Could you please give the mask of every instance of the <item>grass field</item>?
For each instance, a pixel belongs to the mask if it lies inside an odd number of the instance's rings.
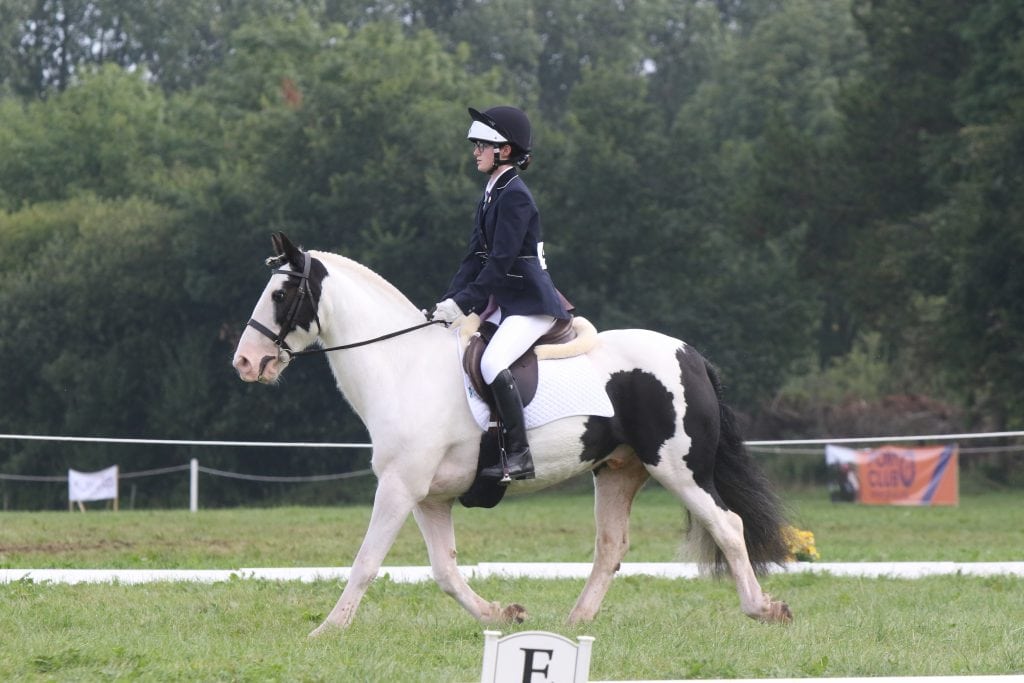
[[[473,681],[479,678],[483,628],[432,584],[399,584],[381,579],[370,588],[351,629],[334,637],[308,642],[304,635],[321,620],[340,594],[340,583],[237,581],[217,584],[39,585],[27,581],[0,586],[0,680],[176,680]],[[591,671],[593,679],[631,679],[1024,673],[1024,579],[951,576],[914,580],[842,578],[812,575],[766,576],[764,588],[789,602],[797,619],[787,627],[759,625],[740,614],[735,591],[729,582],[622,577],[616,581],[596,622],[575,629],[563,624],[584,582],[494,579],[474,581],[474,588],[489,599],[522,602],[531,618],[517,628],[597,637]],[[350,564],[368,520],[368,507],[90,513],[3,513],[0,517],[0,567],[161,568],[227,569],[245,566],[337,566]],[[964,498],[958,508],[874,508],[833,504],[804,493],[791,499],[793,522],[815,533],[823,561],[886,561],[909,560],[999,561],[1024,559],[1024,511],[1019,495],[994,494]],[[540,495],[506,502],[493,511],[458,510],[457,527],[461,562],[588,561],[592,552],[592,501],[589,496]],[[659,488],[643,492],[633,511],[633,547],[626,561],[670,561],[676,558],[685,521],[677,505]],[[423,543],[411,521],[402,533],[386,564],[425,565]]]

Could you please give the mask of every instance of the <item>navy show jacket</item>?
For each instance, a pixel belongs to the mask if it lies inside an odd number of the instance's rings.
[[[482,200],[477,209],[468,251],[441,300],[452,298],[464,313],[483,313],[492,295],[505,316],[546,314],[563,320],[570,316],[546,269],[539,249],[542,239],[539,211],[529,190],[514,167],[502,174],[493,186],[489,202]]]

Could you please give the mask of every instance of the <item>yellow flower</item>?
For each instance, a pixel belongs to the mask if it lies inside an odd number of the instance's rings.
[[[820,559],[820,555],[816,548],[814,536],[811,531],[802,530],[792,526],[787,526],[781,529],[788,545],[789,555],[786,559],[789,562],[799,561],[812,562]]]

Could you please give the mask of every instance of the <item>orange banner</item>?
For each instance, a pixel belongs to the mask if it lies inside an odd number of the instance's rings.
[[[958,505],[958,445],[952,444],[944,447],[908,448],[885,446],[873,450],[856,452],[857,476],[859,482],[858,501],[865,504],[878,505]]]

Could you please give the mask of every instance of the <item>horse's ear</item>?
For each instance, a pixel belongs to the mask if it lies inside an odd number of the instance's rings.
[[[279,256],[286,254],[285,244],[290,244],[290,241],[283,232],[274,232],[271,236],[274,253]]]
[[[272,234],[272,241],[276,254],[280,256],[284,256],[287,262],[297,269],[302,269],[304,261],[304,256],[302,251],[292,243],[288,237],[282,232],[276,232]]]

